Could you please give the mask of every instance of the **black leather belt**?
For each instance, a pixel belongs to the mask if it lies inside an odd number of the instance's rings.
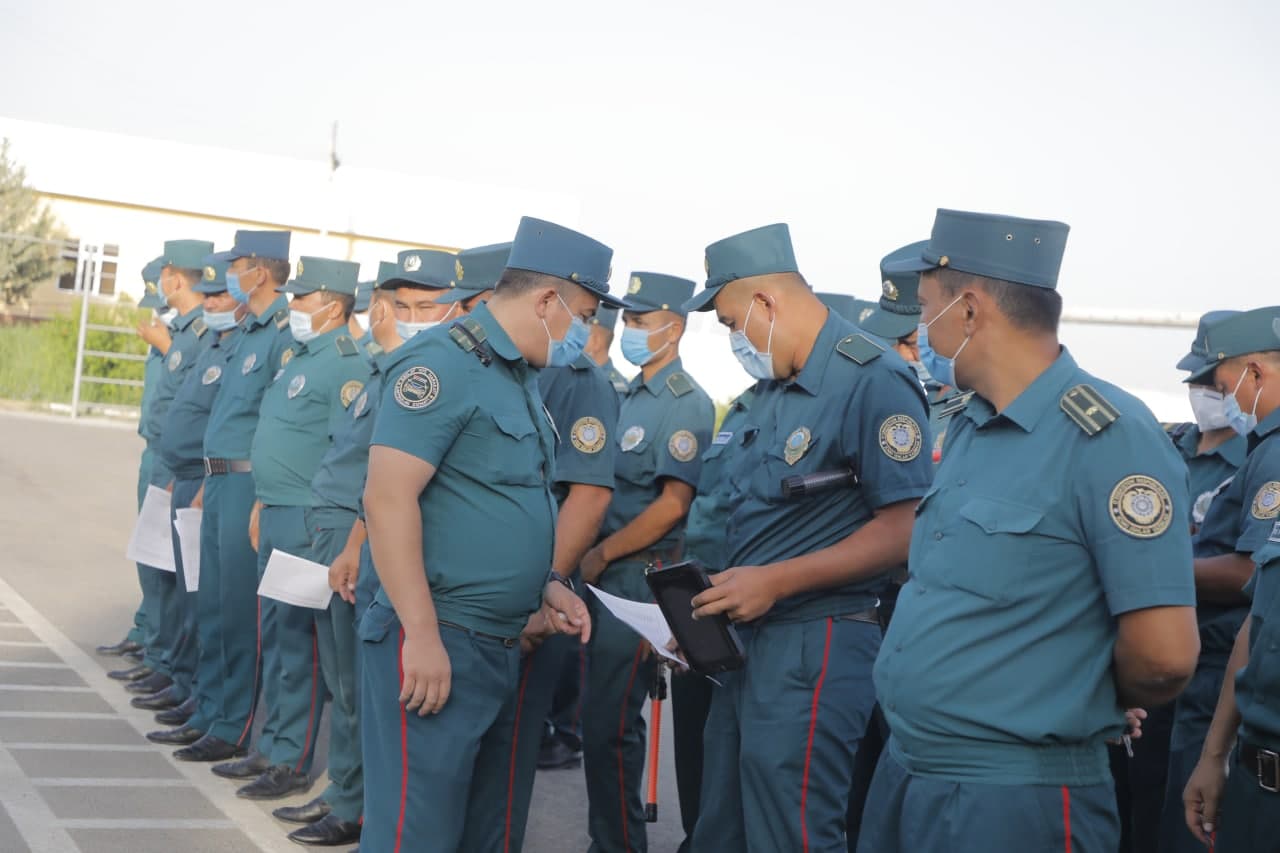
[[[877,607],[873,606],[860,611],[841,615],[837,618],[841,620],[867,623],[879,625],[880,623]]]
[[[206,458],[204,460],[204,470],[206,475],[221,475],[231,473],[249,473],[253,470],[250,460],[242,459]]]
[[[518,638],[510,638],[497,636],[472,629],[444,620],[438,620],[438,625],[451,628],[471,634],[475,636],[499,642],[506,648],[512,648],[519,642]]]
[[[649,566],[660,567],[668,566],[681,560],[683,552],[682,546],[665,549],[648,549],[633,553],[615,562],[625,562],[640,561]]]
[[[1241,740],[1239,750],[1239,760],[1243,768],[1255,778],[1261,788],[1272,793],[1280,793],[1280,753],[1259,747]]]

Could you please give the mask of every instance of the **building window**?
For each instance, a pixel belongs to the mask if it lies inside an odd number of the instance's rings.
[[[59,275],[57,282],[57,290],[69,293],[80,292],[82,285],[90,287],[92,295],[105,296],[114,296],[116,292],[117,261],[119,250],[118,246],[111,244],[104,244],[101,261],[101,273],[100,280],[96,274],[99,260],[95,255],[86,254],[83,263],[79,263],[81,251],[81,242],[76,239],[68,239],[65,244],[60,258],[68,263],[65,272]]]

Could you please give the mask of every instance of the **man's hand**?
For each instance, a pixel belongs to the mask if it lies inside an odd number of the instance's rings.
[[[416,711],[421,716],[438,713],[445,705],[449,697],[451,686],[451,664],[437,629],[425,637],[406,635],[401,648],[401,663],[403,671],[402,687],[399,699],[404,704],[407,711]]]
[[[153,317],[150,321],[140,322],[135,329],[142,340],[165,355],[171,344],[171,334],[168,328]]]
[[[527,656],[537,649],[553,632],[548,629],[547,618],[542,608],[530,615],[519,637],[521,656]]]
[[[589,550],[583,557],[579,567],[584,583],[596,584],[603,572],[607,568],[608,563],[604,556],[601,546],[597,545]]]
[[[1209,845],[1211,835],[1216,829],[1219,806],[1227,775],[1226,761],[1202,755],[1183,792],[1184,818],[1189,830],[1202,844]]]
[[[248,533],[249,541],[255,552],[259,550],[259,524],[260,512],[262,505],[260,502],[255,501],[249,518]]]
[[[338,554],[329,570],[328,579],[330,588],[345,601],[350,604],[355,604],[355,591],[359,573],[359,552],[354,553],[344,550]]]
[[[542,607],[540,612],[546,623],[546,633],[560,633],[578,636],[584,645],[589,641],[592,628],[588,608],[581,598],[559,582],[551,581],[545,587]]]
[[[202,481],[200,488],[192,500],[190,507],[198,510],[203,508],[204,481]]]
[[[754,566],[740,566],[731,568],[710,577],[714,588],[704,591],[692,599],[694,619],[725,613],[732,621],[752,621],[767,613],[776,602],[777,596],[768,567]]]

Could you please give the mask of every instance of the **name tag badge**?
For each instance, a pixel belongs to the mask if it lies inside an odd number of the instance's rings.
[[[713,445],[724,445],[729,443],[734,434],[732,431],[722,431],[717,433],[712,442]]]

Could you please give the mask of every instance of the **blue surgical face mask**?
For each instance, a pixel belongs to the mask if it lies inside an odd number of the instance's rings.
[[[971,338],[967,336],[952,357],[944,357],[933,350],[928,340],[928,328],[945,314],[964,297],[961,294],[928,323],[920,323],[918,327],[918,346],[921,363],[928,375],[943,385],[958,388],[955,372],[955,362]]]
[[[227,287],[227,291],[238,303],[245,304],[249,303],[251,291],[246,293],[241,287],[239,274],[234,272],[229,271],[226,273]]]
[[[758,380],[769,380],[774,378],[771,344],[775,321],[770,320],[770,329],[765,352],[760,352],[748,339],[745,330],[755,303],[753,299],[743,323],[742,328],[730,333],[731,350],[749,376]]]
[[[915,373],[921,385],[927,388],[933,379],[920,361],[907,361],[908,365]]]
[[[395,323],[397,335],[404,341],[407,341],[419,333],[439,325],[449,318],[452,314],[458,303],[455,303],[449,310],[441,320],[436,321],[414,322],[402,321],[397,319]]]
[[[1261,394],[1260,386],[1254,399],[1251,412],[1247,414],[1244,413],[1235,396],[1239,390],[1248,372],[1247,368],[1241,375],[1232,393],[1224,398],[1225,412],[1228,423],[1237,434],[1244,436],[1249,434],[1257,425],[1258,421],[1256,413],[1257,404]]]
[[[544,318],[542,322],[549,338],[546,367],[561,367],[570,365],[581,355],[589,336],[589,329],[584,321],[572,313],[561,297],[557,293],[557,299],[571,317],[570,325],[563,339],[557,341],[552,336]]]
[[[210,329],[216,332],[220,332],[228,330],[234,327],[238,322],[235,310],[223,312],[212,312],[204,308],[203,313],[204,324]]]
[[[670,344],[669,340],[657,351],[650,351],[648,340],[650,336],[670,328],[673,323],[669,323],[665,326],[650,331],[642,328],[630,327],[624,328],[621,340],[621,348],[624,358],[633,365],[641,367],[648,363]]]

